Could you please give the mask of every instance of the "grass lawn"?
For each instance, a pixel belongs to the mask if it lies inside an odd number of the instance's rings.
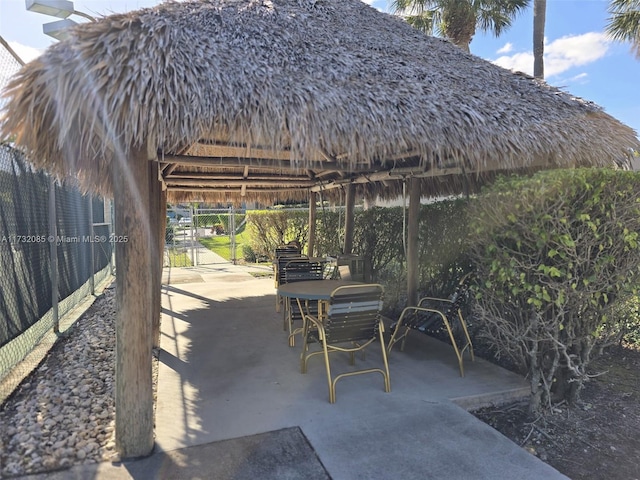
[[[230,236],[226,235],[218,235],[220,236],[205,237],[207,238],[202,237],[198,240],[201,244],[215,253],[221,256],[227,260],[231,260],[231,247]],[[249,240],[248,235],[243,231],[236,235],[236,259],[240,261],[243,257],[242,248],[244,244],[248,244]]]
[[[169,265],[172,267],[188,267],[192,266],[191,260],[188,254],[182,249],[173,248],[168,249]]]

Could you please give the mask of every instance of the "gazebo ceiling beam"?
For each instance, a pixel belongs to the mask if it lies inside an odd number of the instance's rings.
[[[284,197],[288,193],[296,191],[309,191],[308,187],[295,188],[290,186],[289,187],[275,188],[256,188],[244,187],[244,193],[254,193],[283,194]],[[195,186],[169,186],[168,190],[172,192],[192,192],[196,193],[201,192],[212,192],[211,188]],[[216,188],[212,193],[226,193],[237,194],[243,190],[241,186],[240,188]]]
[[[248,166],[251,168],[257,168],[284,169],[296,171],[310,170],[325,171],[340,171],[357,172],[372,171],[372,166],[364,164],[353,166],[336,162],[320,161],[309,164],[302,167],[298,167],[290,161],[272,158],[242,157],[232,157],[180,155],[165,155],[163,161],[185,166],[208,167],[241,167]]]
[[[427,171],[407,168],[409,169],[399,169],[382,172],[376,172],[361,175],[348,179],[334,181],[327,184],[312,186],[311,191],[316,192],[341,187],[347,184],[361,184],[375,182],[383,182],[393,180],[400,180],[404,178],[422,178],[449,175],[462,174],[463,170],[459,168],[433,169]]]
[[[209,173],[203,172],[178,172],[165,178],[166,181],[173,182],[184,180],[201,180],[205,181],[212,180],[222,180],[229,181],[235,180],[239,181],[254,180],[271,180],[281,182],[289,182],[308,181],[312,179],[305,175],[300,176],[290,175],[280,175],[276,174],[270,175],[263,172],[259,173],[256,173],[240,177],[236,174],[230,173],[213,172]]]
[[[290,161],[286,161],[273,159],[264,159],[241,157],[207,157],[184,155],[165,155],[165,160],[176,164],[180,166],[209,167],[226,167],[233,168],[249,166],[251,168],[286,169],[292,169],[292,165]]]
[[[315,181],[301,179],[285,181],[272,179],[264,180],[255,180],[251,178],[247,179],[228,179],[224,180],[202,179],[189,179],[185,178],[179,179],[174,179],[170,177],[165,179],[165,181],[168,187],[179,186],[191,186],[214,187],[224,187],[228,186],[232,187],[236,186],[239,187],[244,184],[249,185],[279,186],[285,190],[292,187],[304,187],[309,188],[315,185]]]

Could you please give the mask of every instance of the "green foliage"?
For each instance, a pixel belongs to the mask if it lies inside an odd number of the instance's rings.
[[[344,233],[344,215],[334,211],[328,211],[323,209],[317,212],[316,223],[316,245],[315,250],[317,255],[322,256],[336,256],[342,252],[342,240]]]
[[[168,266],[173,267],[189,267],[193,265],[189,256],[184,249],[174,248],[169,248],[166,254],[167,256]]]
[[[448,296],[461,276],[469,270],[469,262],[465,252],[467,229],[466,200],[440,202],[421,206],[419,240],[419,294],[424,295]],[[378,208],[355,212],[353,253],[363,256],[366,276],[372,281],[382,283],[385,288],[385,310],[393,316],[406,306],[406,265],[403,236],[403,208]],[[249,243],[256,256],[266,255],[271,258],[276,247],[293,239],[300,239],[304,249],[308,236],[308,213],[303,211],[279,210],[249,212],[248,229],[250,237]],[[316,219],[316,254],[320,256],[336,256],[342,252],[341,240],[343,235],[344,213],[319,209]]]
[[[248,226],[249,242],[256,255],[265,256],[272,258],[276,247],[290,241],[295,240],[299,241],[304,251],[304,247],[307,241],[308,229],[308,213],[303,211],[280,210],[278,211],[250,211],[248,219]]]
[[[201,214],[194,215],[193,221],[193,225],[197,227],[211,227],[215,228],[222,233],[229,232],[230,214],[228,213],[207,213]],[[245,214],[235,213],[235,222],[236,226],[240,225],[245,218]]]
[[[531,177],[512,177],[500,179],[471,205],[471,253],[478,280],[476,292],[477,313],[499,354],[508,355],[527,372],[532,384],[532,410],[537,410],[557,399],[576,400],[582,385],[588,378],[586,371],[593,348],[597,345],[598,333],[614,306],[628,298],[637,283],[640,260],[638,236],[640,229],[640,201],[637,193],[640,175],[636,173],[601,169],[578,169],[541,172]]]
[[[420,223],[418,244],[419,252],[419,296],[425,296],[448,297],[455,288],[462,276],[471,270],[471,266],[467,251],[469,201],[465,199],[438,202],[422,206],[420,212]]]
[[[252,248],[249,244],[243,244],[242,247],[243,260],[248,263],[255,263],[257,258],[255,253]]]

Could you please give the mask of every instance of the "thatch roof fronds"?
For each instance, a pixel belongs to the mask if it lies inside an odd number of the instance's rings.
[[[244,148],[250,158],[252,148],[289,162],[293,169],[326,159],[346,170],[365,164],[382,168],[402,163],[405,157],[418,158],[425,169],[452,162],[470,171],[483,171],[496,164],[505,169],[525,167],[541,159],[548,165],[608,165],[624,161],[630,148],[640,148],[636,133],[592,104],[523,75],[514,74],[467,53],[445,41],[424,35],[398,19],[378,11],[357,0],[209,0],[161,5],[76,26],[69,39],[52,46],[42,56],[25,66],[6,89],[8,103],[1,127],[2,136],[14,135],[36,164],[62,173],[75,172],[87,185],[108,187],[108,174],[115,159],[125,157],[134,146],[147,146],[167,154],[182,155],[202,140]]]

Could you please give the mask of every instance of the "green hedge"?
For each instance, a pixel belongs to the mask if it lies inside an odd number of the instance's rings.
[[[530,178],[520,177],[503,178],[472,203],[470,213],[473,234],[469,245],[477,277],[476,312],[486,334],[500,355],[507,355],[520,366],[531,382],[532,394],[531,410],[538,411],[558,400],[575,401],[584,382],[588,380],[588,367],[595,348],[616,320],[614,316],[635,293],[640,267],[640,200],[639,195],[640,173],[599,169],[542,171]]]

